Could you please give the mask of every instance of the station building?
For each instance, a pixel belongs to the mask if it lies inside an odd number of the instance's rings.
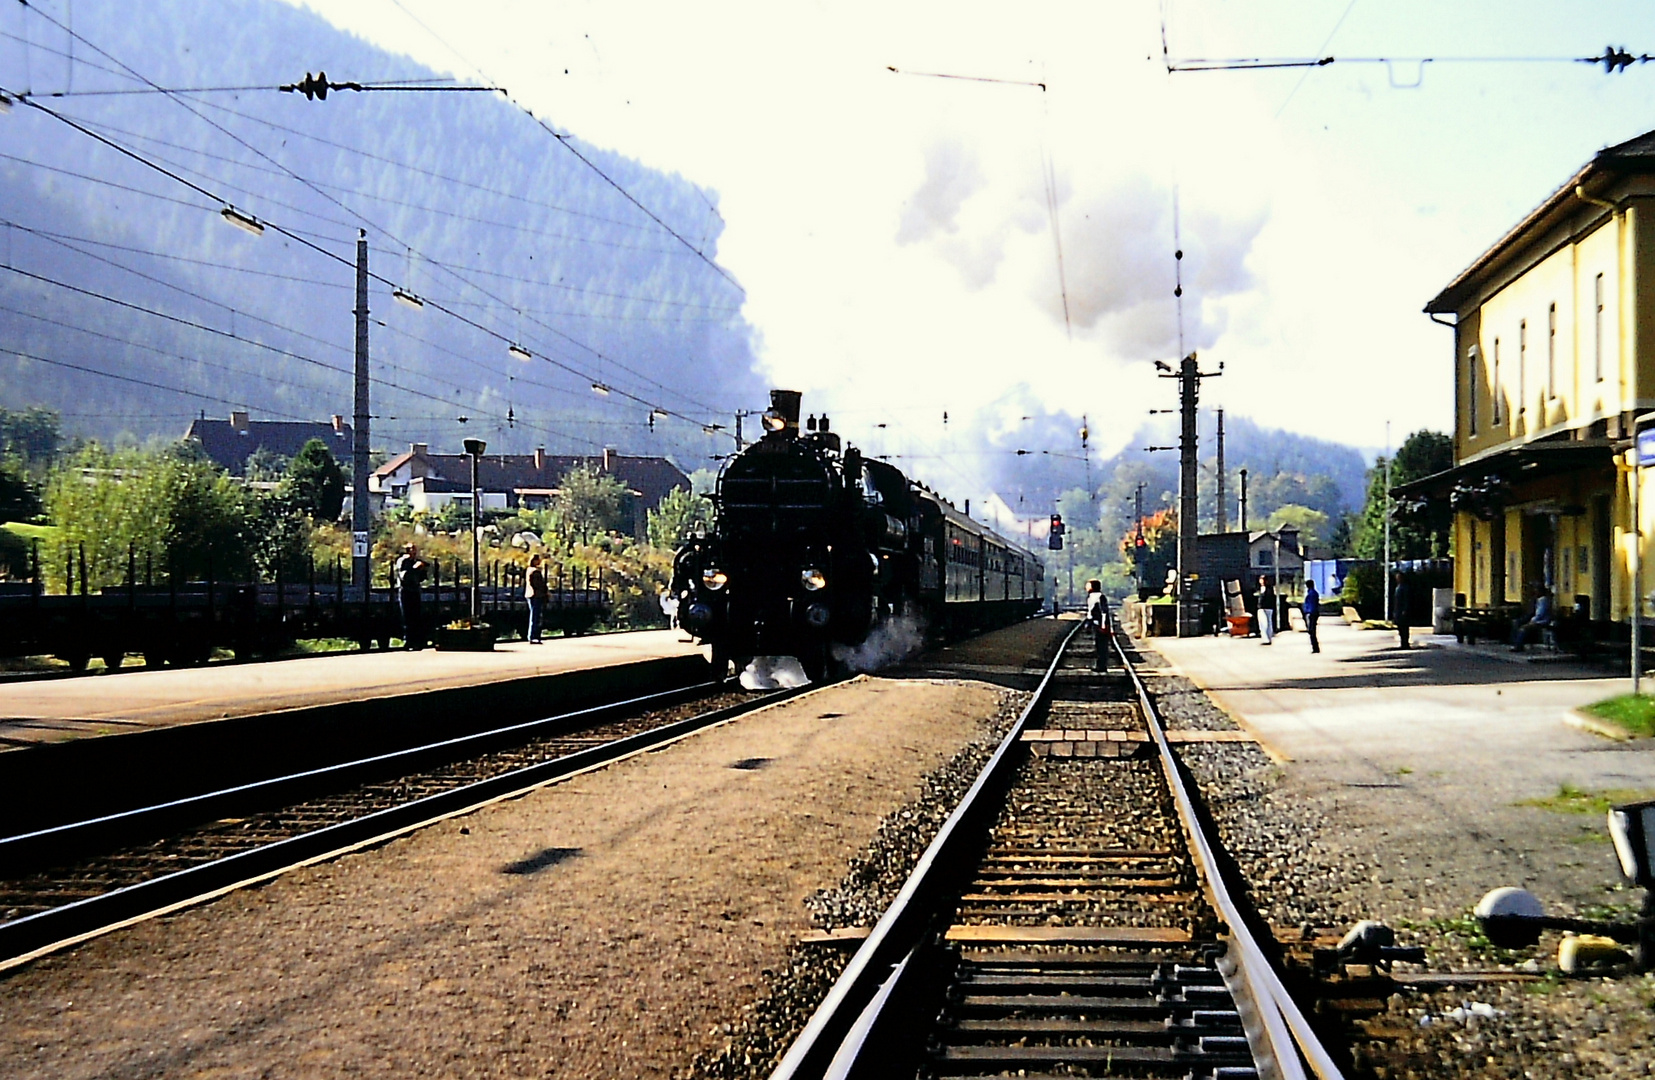
[[[1655,408],[1655,131],[1601,151],[1431,300],[1424,311],[1454,330],[1455,466],[1395,490],[1400,498],[1448,499],[1454,509],[1455,589],[1471,607],[1524,603],[1543,585],[1553,591],[1560,609],[1572,608],[1595,622],[1628,620],[1632,601],[1632,438],[1637,417]],[[1642,486],[1643,561],[1650,560],[1649,529],[1655,514],[1655,491],[1646,477]]]

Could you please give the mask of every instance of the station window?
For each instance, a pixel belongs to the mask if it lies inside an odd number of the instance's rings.
[[[1496,337],[1493,344],[1491,389],[1491,422],[1498,426],[1502,421],[1501,410],[1500,406],[1503,394],[1500,379],[1500,339]]]
[[[1519,414],[1526,412],[1526,377],[1527,355],[1527,325],[1526,319],[1519,322],[1519,371],[1518,386]]]
[[[1548,397],[1554,400],[1557,396],[1556,357],[1557,329],[1557,305],[1553,302],[1548,308],[1547,376],[1547,389]]]
[[[1595,276],[1594,291],[1595,324],[1594,339],[1594,368],[1597,381],[1603,381],[1603,329],[1605,305],[1604,284],[1604,274],[1600,273]]]
[[[1467,419],[1468,433],[1474,436],[1478,429],[1478,413],[1479,381],[1478,362],[1481,354],[1478,346],[1473,345],[1468,349],[1466,366],[1467,378]]]

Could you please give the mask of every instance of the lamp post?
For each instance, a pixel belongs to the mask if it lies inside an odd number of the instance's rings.
[[[471,489],[472,501],[473,571],[470,598],[470,620],[474,627],[480,620],[480,596],[478,590],[480,578],[480,511],[479,466],[480,458],[486,450],[485,440],[473,438],[463,439],[464,450],[471,458]]]

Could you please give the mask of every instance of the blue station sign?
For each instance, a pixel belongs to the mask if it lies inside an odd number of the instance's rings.
[[[1638,431],[1636,439],[1637,459],[1638,465],[1642,466],[1655,465],[1655,426]]]

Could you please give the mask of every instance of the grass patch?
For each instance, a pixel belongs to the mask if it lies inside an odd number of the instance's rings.
[[[1458,945],[1470,954],[1504,963],[1517,963],[1526,956],[1525,952],[1502,949],[1493,945],[1485,935],[1480,924],[1468,908],[1459,916],[1437,917],[1421,923],[1406,919],[1397,920],[1402,929],[1430,931],[1440,935],[1450,943]]]
[[[1611,789],[1595,792],[1580,788],[1568,783],[1562,783],[1555,795],[1519,801],[1513,805],[1532,807],[1556,813],[1605,816],[1613,805],[1640,801],[1650,797],[1650,793],[1627,789]]]
[[[18,522],[7,522],[0,525],[0,529],[13,534],[27,541],[37,540],[46,541],[58,533],[57,527],[37,525]]]
[[[1610,698],[1584,707],[1581,711],[1599,719],[1606,720],[1623,728],[1632,734],[1646,737],[1655,735],[1655,696],[1625,694]]]
[[[355,640],[346,638],[301,638],[294,641],[291,652],[296,655],[316,655],[359,651],[359,645]]]

